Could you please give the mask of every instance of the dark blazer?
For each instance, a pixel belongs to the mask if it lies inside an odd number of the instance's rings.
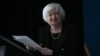
[[[65,22],[62,26],[62,32],[57,45],[56,48],[56,49],[57,50],[53,51],[53,55],[51,56],[84,56],[83,53],[83,41],[82,34],[78,28],[71,24],[65,24]],[[39,30],[39,43],[42,47],[46,47],[51,49],[51,48],[50,44],[53,44],[51,43],[50,42],[50,37],[51,39],[50,30],[50,26],[48,25],[44,27]],[[41,54],[40,56],[42,56]]]

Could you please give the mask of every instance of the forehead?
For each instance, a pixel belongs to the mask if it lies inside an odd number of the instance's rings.
[[[47,14],[55,13],[59,13],[57,9],[50,9],[52,10],[48,10]]]

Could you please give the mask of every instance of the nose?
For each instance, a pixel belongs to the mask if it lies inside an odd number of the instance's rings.
[[[54,21],[56,17],[53,13],[52,18]]]

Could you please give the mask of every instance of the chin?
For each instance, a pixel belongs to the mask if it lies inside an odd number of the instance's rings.
[[[48,24],[52,25],[56,25],[60,23],[58,22],[51,22]]]
[[[57,23],[53,23],[50,25],[57,25]]]

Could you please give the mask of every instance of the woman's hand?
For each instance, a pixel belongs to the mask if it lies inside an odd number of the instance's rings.
[[[53,51],[52,50],[45,47],[43,48],[41,48],[40,52],[44,55],[52,55]]]
[[[31,47],[27,45],[25,45],[26,49],[29,51],[35,51],[33,52],[37,51],[35,50]]]
[[[25,46],[27,50],[32,50],[32,47],[30,47],[27,45]]]
[[[38,51],[41,52],[42,55],[52,55],[53,52],[54,51],[48,48],[44,47],[45,48],[42,48]],[[35,53],[35,50],[31,47],[27,45],[25,45],[26,49],[30,51],[34,51]]]

